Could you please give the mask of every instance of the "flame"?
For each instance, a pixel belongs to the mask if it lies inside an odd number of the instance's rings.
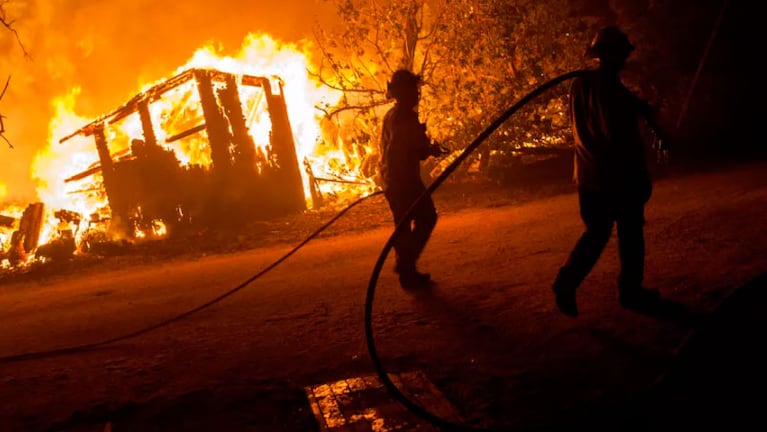
[[[53,214],[54,209],[65,209],[88,215],[105,205],[104,196],[99,194],[75,195],[73,189],[73,185],[63,182],[67,178],[86,169],[99,161],[92,140],[78,136],[65,146],[58,143],[58,138],[76,129],[89,120],[74,113],[74,107],[82,88],[75,87],[67,94],[56,98],[52,101],[54,115],[49,125],[48,147],[35,155],[32,164],[32,171],[37,187],[38,199],[45,204],[45,223],[42,229],[39,245],[51,240],[58,231],[59,223]],[[72,227],[74,232],[84,227]],[[87,217],[80,223],[87,224]]]
[[[299,163],[304,163],[307,172],[302,172],[307,200],[311,200],[310,187],[317,186],[321,193],[339,196],[345,193],[358,196],[375,188],[372,182],[360,177],[360,165],[369,144],[356,142],[354,146],[348,145],[339,131],[349,129],[335,125],[336,131],[329,133],[323,125],[323,114],[316,106],[335,106],[341,99],[342,93],[324,86],[308,73],[314,68],[311,62],[313,48],[310,42],[284,43],[264,33],[247,35],[235,56],[224,56],[214,43],[198,49],[187,62],[166,78],[193,68],[213,69],[237,75],[277,77],[281,80]],[[92,120],[76,113],[75,108],[80,88],[75,88],[52,101],[55,113],[49,124],[48,147],[35,156],[32,169],[39,199],[45,204],[45,222],[39,245],[52,240],[63,227],[53,214],[56,209],[65,209],[84,215],[78,225],[70,224],[72,231],[81,233],[88,229],[89,218],[108,207],[99,171],[81,180],[65,182],[70,177],[98,166],[99,157],[92,137],[76,136],[60,145],[59,140],[87,124]],[[170,145],[164,145],[168,129],[188,130],[202,120],[202,111],[191,81],[165,93],[160,99],[149,104],[158,143],[174,151],[182,165],[197,164],[206,166],[211,164],[210,149],[202,143],[204,135],[179,140]],[[130,153],[130,139],[143,137],[139,115],[135,113],[115,123],[106,125],[105,132],[113,159]],[[254,101],[245,114],[251,136],[261,151],[266,151],[270,126],[269,120],[260,114]],[[256,96],[252,87],[240,86],[240,97],[246,107]],[[160,82],[139,83],[140,93]],[[164,227],[159,225],[154,234],[164,234]],[[320,180],[312,183],[308,172]],[[176,119],[184,124],[172,124],[170,119]],[[4,187],[0,186],[0,198],[5,194]],[[137,238],[146,236],[139,232]]]

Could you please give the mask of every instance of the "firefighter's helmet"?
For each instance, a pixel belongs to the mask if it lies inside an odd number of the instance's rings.
[[[401,69],[394,72],[391,79],[387,84],[387,92],[386,96],[389,98],[399,99],[406,95],[417,91],[420,84],[421,78],[420,76],[406,69]]]
[[[627,57],[635,48],[630,42],[627,35],[617,27],[613,26],[608,26],[599,30],[592,40],[588,48],[587,53],[591,58],[599,58],[620,56]]]

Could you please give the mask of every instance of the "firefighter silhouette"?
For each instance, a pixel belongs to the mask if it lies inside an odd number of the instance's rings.
[[[428,157],[443,154],[440,146],[432,143],[426,132],[426,126],[419,121],[417,110],[420,94],[420,77],[407,70],[396,70],[387,86],[387,96],[395,100],[395,105],[384,115],[381,137],[381,153],[380,170],[382,186],[396,225],[401,227],[395,234],[393,246],[396,258],[395,271],[399,276],[400,284],[406,288],[428,285],[430,281],[430,275],[417,270],[417,261],[427,243],[436,224],[437,214],[434,204],[430,196],[425,196],[419,201],[407,221],[404,221],[411,207],[426,190],[420,172],[420,162]]]
[[[655,304],[660,298],[658,291],[642,287],[645,255],[644,228],[644,208],[651,195],[652,187],[640,126],[642,118],[649,119],[649,105],[639,99],[622,84],[619,74],[634,47],[625,33],[616,27],[606,27],[598,32],[588,48],[587,54],[599,61],[598,68],[573,80],[570,89],[570,116],[575,145],[574,176],[578,191],[581,217],[586,227],[566,262],[559,271],[553,286],[558,308],[566,315],[576,316],[578,312],[575,297],[576,289],[590,272],[607,244],[615,224],[617,228],[619,256],[621,267],[618,283],[620,305],[627,308],[639,308]],[[650,122],[658,138],[663,134],[654,122]]]

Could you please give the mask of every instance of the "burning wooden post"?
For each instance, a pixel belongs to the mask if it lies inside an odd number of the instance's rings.
[[[226,117],[229,121],[233,145],[232,149],[234,164],[238,172],[242,172],[253,174],[256,166],[256,148],[252,137],[250,136],[243,111],[242,104],[239,94],[239,88],[235,76],[231,74],[223,74],[224,77],[225,87],[219,91],[219,97],[224,108]]]
[[[17,230],[12,233],[10,245],[7,255],[10,264],[14,266],[25,261],[30,254],[34,252],[37,247],[40,237],[44,221],[44,203],[38,203],[29,204],[23,213],[19,221],[19,226]]]
[[[138,110],[142,127],[142,132],[144,140],[147,145],[154,146],[158,145],[157,139],[155,134],[150,112],[149,109],[149,103],[146,98],[138,102]]]
[[[262,77],[262,86],[265,92],[272,125],[272,150],[280,170],[277,177],[282,198],[285,211],[305,210],[306,206],[302,180],[296,152],[294,140],[283,93],[283,86],[282,81],[276,78],[271,80]]]
[[[127,233],[128,227],[129,212],[126,201],[118,184],[119,180],[115,173],[114,166],[114,162],[110,153],[104,131],[104,122],[99,122],[94,125],[92,131],[99,158],[103,180],[105,190],[111,211],[110,229],[116,232],[123,233]]]
[[[200,99],[206,126],[213,165],[213,170],[215,175],[223,177],[229,170],[232,164],[229,148],[230,140],[230,135],[227,127],[226,120],[218,104],[217,99],[213,90],[211,75],[208,70],[194,70],[194,74]]]
[[[59,141],[65,141],[77,135],[94,136],[100,165],[70,177],[65,181],[79,181],[101,171],[113,221],[109,228],[130,235],[137,225],[136,218],[143,218],[145,226],[157,218],[169,224],[169,211],[151,211],[166,206],[148,205],[157,202],[158,195],[166,194],[167,201],[187,214],[187,220],[204,224],[231,223],[231,217],[273,216],[305,210],[306,205],[294,140],[280,80],[246,75],[239,76],[214,70],[190,69],[147,89],[111,113],[98,119]],[[105,127],[117,128],[122,120],[138,112],[143,140],[129,134],[128,140],[143,142],[142,148],[171,152],[189,145],[202,152],[205,142],[210,158],[207,164],[189,163],[183,166],[176,160],[177,169],[163,169],[163,185],[171,183],[181,185],[179,193],[171,193],[167,187],[140,188],[138,183],[145,183],[152,173],[136,174],[136,171],[158,168],[159,164],[140,163],[141,156],[131,149],[131,153],[115,159],[107,142]],[[254,110],[267,110],[271,126],[270,143],[260,143],[270,153],[260,157],[251,129],[253,118],[245,117],[241,90],[242,86],[256,87],[258,91],[249,93],[248,105]],[[151,105],[163,100],[167,93],[186,95],[175,100],[185,104],[199,100],[200,111],[193,105],[164,107],[169,115],[193,115],[175,123],[164,117],[153,117]],[[152,199],[135,195],[148,193],[151,189]],[[165,141],[159,144],[158,136]]]

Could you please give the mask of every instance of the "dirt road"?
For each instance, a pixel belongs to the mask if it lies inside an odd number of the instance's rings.
[[[576,195],[564,194],[516,206],[491,207],[443,214],[422,259],[423,270],[431,272],[437,285],[420,293],[405,292],[397,286],[390,259],[382,273],[376,296],[374,324],[379,352],[390,371],[423,370],[468,419],[506,427],[541,423],[605,399],[626,400],[646,388],[669,367],[678,348],[696,325],[736,288],[767,271],[767,163],[753,163],[712,172],[693,174],[658,181],[647,209],[647,285],[659,289],[668,303],[664,312],[651,317],[621,309],[616,299],[617,257],[614,239],[578,293],[580,315],[576,320],[557,313],[549,287],[553,277],[581,232]],[[184,320],[134,339],[83,352],[0,364],[0,431],[103,430],[106,420],[117,430],[199,431],[208,430],[306,431],[313,422],[301,392],[304,386],[372,372],[363,334],[363,307],[370,271],[390,231],[390,227],[317,239],[275,269],[235,295]],[[105,340],[147,326],[192,308],[232,288],[291,249],[288,244],[230,254],[77,275],[52,276],[39,280],[0,285],[0,357]]]

